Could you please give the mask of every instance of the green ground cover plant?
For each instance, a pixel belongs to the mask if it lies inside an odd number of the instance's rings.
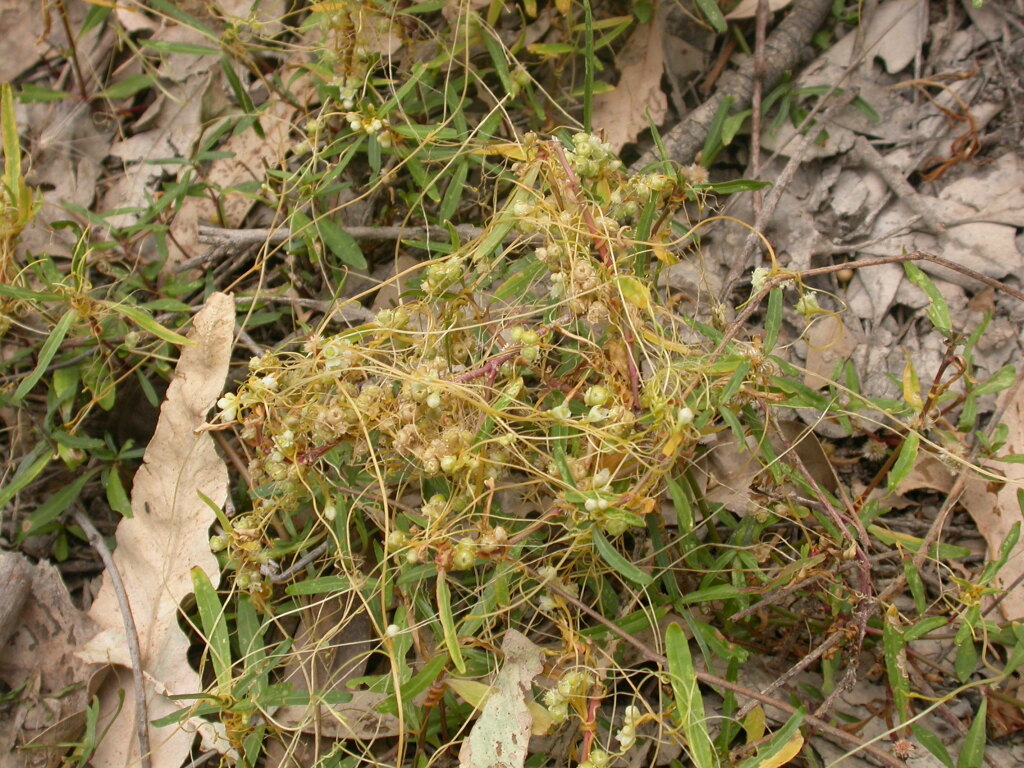
[[[185,712],[222,723],[239,765],[308,763],[328,767],[453,764],[503,662],[502,639],[514,629],[543,650],[543,667],[527,698],[534,734],[560,746],[531,753],[525,764],[605,767],[652,741],[684,748],[674,765],[761,767],[817,759],[804,740],[822,734],[887,766],[916,744],[950,768],[979,767],[985,751],[986,706],[1024,661],[1024,628],[990,612],[995,580],[1017,541],[1019,524],[996,557],[982,561],[941,533],[953,504],[932,510],[934,524],[918,537],[890,525],[899,486],[924,455],[997,483],[986,459],[1009,461],[1005,428],[980,418],[979,406],[1014,383],[1013,367],[979,381],[971,354],[986,325],[956,332],[941,294],[910,253],[902,259],[911,282],[928,296],[927,320],[947,349],[941,368],[926,383],[908,362],[898,400],[863,392],[857,370],[842,362],[824,389],[809,388],[787,354],[785,323],[804,330],[843,308],[815,279],[849,264],[792,273],[770,259],[733,307],[707,295],[683,302],[666,284],[665,270],[682,260],[700,261],[700,240],[710,228],[738,225],[714,213],[726,198],[766,186],[746,179],[716,184],[708,168],[663,162],[634,174],[590,126],[593,103],[624,33],[651,17],[649,4],[491,2],[468,9],[430,0],[401,7],[383,2],[319,3],[285,21],[289,32],[264,38],[255,19],[220,19],[220,29],[163,1],[151,3],[157,14],[201,32],[219,57],[235,109],[211,123],[195,156],[177,158],[181,171],[127,228],[89,211],[67,211],[75,245],[70,261],[18,249],[19,235],[38,210],[25,175],[14,104],[39,92],[3,86],[4,187],[0,192],[0,296],[4,335],[21,346],[3,361],[2,407],[16,410],[27,429],[8,438],[13,462],[0,494],[4,504],[32,492],[41,502],[18,521],[17,542],[48,534],[58,562],[85,536],[67,512],[100,496],[115,514],[130,515],[130,479],[144,442],[105,428],[105,414],[135,398],[158,406],[191,313],[214,289],[232,289],[240,300],[239,326],[254,348],[210,419],[238,461],[229,511],[221,511],[209,542],[227,576],[220,588],[194,573],[195,600],[183,606],[207,687]],[[245,196],[286,235],[258,247],[250,264],[231,272],[165,273],[170,216],[187,198]],[[267,132],[271,116],[248,95],[254,82],[297,108],[284,159],[259,181],[215,189],[204,175],[229,136]],[[837,699],[857,681],[859,657],[888,691],[885,742],[871,743],[852,732]],[[752,693],[742,674],[752,654],[787,655],[812,679],[794,697]],[[304,691],[288,674],[308,648],[297,630],[331,600],[344,606],[312,644],[325,657],[326,677]],[[345,732],[304,750],[321,717],[367,699],[360,713],[397,723],[393,733]],[[951,754],[926,717],[961,698],[980,703],[968,731]],[[365,204],[373,224],[419,232],[385,241],[352,237],[345,216]],[[710,493],[737,481],[716,475],[714,457],[724,452],[754,467],[729,502]],[[417,255],[417,265],[357,292],[349,283],[401,253]],[[338,329],[337,314],[397,284],[399,298]],[[111,84],[102,98],[114,103],[159,86],[146,66],[137,80]],[[181,45],[136,45],[125,32],[125,45],[152,67],[162,55],[209,55]],[[823,447],[799,415],[811,410],[845,432]],[[946,643],[951,664],[925,674],[919,642]],[[553,17],[558,42],[529,43],[526,32],[542,11]],[[275,719],[281,708],[313,705],[318,715],[285,726]],[[868,446],[852,471],[829,462],[850,445]],[[716,4],[700,2],[698,12],[719,33],[727,27]],[[154,242],[154,260],[135,265],[129,255],[140,241]],[[390,36],[413,56],[388,56],[380,38]],[[288,296],[326,303],[314,317]],[[115,23],[98,4],[86,24]],[[289,55],[300,62],[291,68],[264,66]],[[44,480],[72,478],[49,495]]]

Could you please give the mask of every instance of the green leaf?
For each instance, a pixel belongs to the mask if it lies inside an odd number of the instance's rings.
[[[884,544],[891,546],[901,546],[912,552],[918,552],[923,540],[911,535],[886,529],[877,524],[871,524],[867,526],[867,530]],[[931,557],[939,559],[954,559],[967,557],[972,554],[971,550],[965,547],[943,543],[932,544],[929,553]]]
[[[216,55],[220,53],[218,49],[213,47],[181,42],[158,40],[145,40],[141,43],[143,48],[163,53],[168,53],[201,56]]]
[[[753,191],[764,189],[772,186],[772,182],[743,179],[736,179],[730,181],[693,185],[694,191],[705,191],[712,192],[721,196]]]
[[[408,702],[428,689],[442,673],[449,660],[448,654],[440,653],[432,658],[423,666],[421,670],[400,686],[401,701]],[[381,713],[397,715],[398,711],[397,699],[393,697],[386,700],[377,706],[376,710]]]
[[[977,648],[971,635],[967,632],[967,637],[961,641],[957,643],[957,650],[954,665],[958,680],[962,683],[966,683],[976,669],[978,660]]]
[[[693,591],[686,594],[682,600],[682,604],[686,605],[719,600],[733,599],[741,596],[741,594],[735,586],[728,584],[718,584]]]
[[[986,744],[986,733],[987,697],[982,696],[981,704],[963,741],[956,763],[956,768],[980,768],[983,763]]]
[[[909,710],[910,690],[909,681],[906,670],[906,646],[905,639],[898,626],[898,613],[894,610],[886,613],[883,629],[883,652],[889,685],[896,708],[897,715],[900,723],[905,723],[909,718],[910,714]]]
[[[613,545],[608,541],[597,527],[592,527],[591,532],[593,542],[598,553],[607,564],[620,575],[630,581],[643,587],[649,586],[653,582],[653,578],[641,570],[617,551]]]
[[[466,672],[466,665],[461,653],[451,603],[451,597],[445,573],[439,571],[436,581],[436,595],[438,612],[442,627],[445,643],[452,661],[459,673],[465,676]]]
[[[696,4],[706,19],[716,31],[721,34],[727,32],[727,22],[716,0],[696,0]]]
[[[68,309],[60,319],[40,348],[37,365],[29,375],[21,381],[12,398],[12,403],[17,404],[34,388],[46,371],[72,324],[77,319],[77,313],[72,309]]]
[[[288,585],[285,589],[286,594],[294,596],[305,595],[328,594],[340,595],[351,591],[352,587],[350,580],[346,576],[336,575],[330,575],[305,579]]]
[[[440,205],[438,213],[440,220],[447,221],[455,214],[462,199],[469,168],[468,159],[464,159],[456,163]]]
[[[103,301],[102,304],[114,312],[122,315],[130,320],[140,328],[167,342],[180,346],[192,346],[193,342],[184,336],[168,329],[159,323],[146,311],[138,307],[117,302]]]
[[[64,91],[55,90],[32,84],[23,84],[18,94],[18,100],[22,103],[33,103],[59,101],[71,97],[71,94]]]
[[[920,436],[915,432],[909,432],[900,449],[900,453],[887,478],[887,490],[892,493],[909,474],[916,463],[920,441]]]
[[[36,444],[30,452],[23,458],[9,483],[0,490],[0,509],[5,509],[12,499],[40,475],[53,459],[52,449],[45,441]]]
[[[356,269],[366,269],[368,265],[361,249],[356,240],[331,219],[326,217],[320,217],[316,223],[319,234],[332,253],[346,265]]]
[[[954,768],[954,764],[950,755],[940,738],[931,731],[925,728],[918,723],[914,723],[911,727],[912,732],[916,739],[947,768]]]
[[[729,116],[724,122],[722,128],[721,139],[723,146],[729,146],[737,133],[738,133],[746,119],[751,116],[752,110],[747,109]]]
[[[107,501],[111,509],[126,518],[132,518],[132,511],[130,501],[120,478],[119,472],[116,466],[111,466],[107,474],[105,485]]]
[[[127,98],[153,85],[155,81],[154,77],[150,74],[138,74],[131,75],[121,80],[97,94],[94,98],[104,98],[114,100]]]
[[[78,477],[68,485],[63,486],[41,504],[35,508],[22,525],[17,538],[18,544],[45,526],[52,522],[65,512],[78,497],[86,483],[96,475],[98,470],[89,470]]]
[[[920,638],[935,630],[948,625],[948,620],[944,617],[936,616],[927,617],[917,622],[912,626],[903,631],[904,638],[907,643]]]
[[[683,730],[691,758],[696,768],[717,768],[718,762],[706,724],[705,712],[687,639],[682,629],[677,623],[672,622],[667,629],[665,636],[665,645],[669,673],[677,710],[677,717]]]
[[[777,342],[782,320],[783,298],[783,290],[780,286],[771,290],[768,297],[768,303],[765,321],[765,335],[762,344],[762,348],[765,354],[770,353],[774,348]]]
[[[700,163],[703,167],[709,168],[723,147],[722,140],[723,127],[729,115],[733,100],[732,96],[726,96],[719,105],[708,129],[708,133],[702,149]],[[715,4],[714,0],[704,0],[704,2]]]
[[[209,578],[203,569],[197,566],[191,569],[191,577],[202,630],[213,666],[218,685],[219,693],[226,696],[231,690],[232,677],[230,641],[224,609]]]
[[[924,613],[927,607],[926,593],[923,581],[917,568],[915,567],[912,559],[908,558],[904,560],[904,575],[909,589],[914,601],[916,610],[920,613]]]
[[[531,253],[526,256],[516,260],[510,268],[505,280],[494,292],[495,298],[501,301],[506,301],[526,295],[532,285],[544,275],[550,271],[544,264],[537,259],[535,253]]]
[[[910,261],[903,262],[905,272],[910,282],[925,292],[930,301],[926,314],[936,329],[947,336],[951,333],[951,320],[949,308],[944,298],[932,280],[918,267]]]
[[[987,381],[973,389],[971,394],[975,396],[979,396],[998,393],[1007,389],[1014,383],[1017,373],[1015,367],[1011,364],[1007,364],[994,374]]]

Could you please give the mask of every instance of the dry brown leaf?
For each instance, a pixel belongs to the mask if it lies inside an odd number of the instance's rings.
[[[594,100],[593,125],[596,133],[603,133],[605,139],[617,154],[625,144],[635,140],[638,135],[649,126],[648,118],[656,124],[661,122],[667,112],[667,99],[660,86],[664,68],[663,33],[661,20],[655,15],[649,24],[638,26],[617,57],[617,65],[621,73],[618,84],[613,92],[598,95]]]
[[[504,664],[498,675],[494,693],[488,698],[481,714],[461,748],[459,756],[459,768],[522,768],[534,722],[527,703],[532,699],[532,680],[542,671],[542,650],[516,630],[509,629],[505,635],[502,645]]]
[[[1005,482],[995,494],[981,478],[975,477],[968,484],[961,501],[974,520],[987,545],[989,558],[996,558],[1012,526],[1024,518],[1017,496],[1018,491],[1024,487],[1024,464],[993,462],[989,467],[995,472],[1005,476]],[[1024,535],[1011,552],[1006,564],[996,578],[996,586],[1005,589],[1017,584],[998,606],[1006,620],[1024,620],[1024,585],[1018,581],[1024,576]],[[1009,429],[1004,449],[1005,453],[1024,453],[1024,386],[1008,389],[999,400],[1006,405],[1002,421]]]
[[[215,586],[221,578],[217,562],[209,547],[209,529],[216,517],[201,497],[200,492],[220,506],[227,497],[228,474],[209,433],[196,431],[222,391],[230,358],[235,314],[233,297],[215,292],[196,316],[189,337],[194,344],[183,349],[165,400],[156,429],[134,481],[132,499],[133,518],[122,521],[117,530],[117,547],[113,557],[123,580],[138,631],[150,721],[175,713],[184,705],[170,700],[167,695],[195,695],[203,689],[202,682],[187,660],[189,642],[178,626],[178,605],[192,590],[190,572],[193,567],[202,568]],[[138,745],[135,737],[133,689],[114,674],[100,687],[101,729],[120,710],[116,721],[92,758],[95,768],[123,768],[138,761]],[[109,578],[105,576],[100,592],[89,614],[102,630],[78,655],[85,661],[130,667],[122,619]],[[150,728],[153,768],[179,768],[191,748],[194,735],[178,725],[160,730]],[[123,691],[123,706],[118,698]]]
[[[16,704],[0,721],[0,754],[5,756],[2,763],[6,768],[54,768],[62,762],[65,749],[45,747],[78,739],[85,724],[84,711],[89,698],[88,682],[96,669],[75,659],[74,652],[97,632],[94,623],[74,605],[58,570],[49,563],[41,562],[27,569],[31,580],[31,594],[20,612],[10,620],[16,630],[0,654],[0,677],[10,690],[21,690]],[[15,751],[15,747],[34,744],[36,748]],[[9,558],[22,556],[7,552]]]

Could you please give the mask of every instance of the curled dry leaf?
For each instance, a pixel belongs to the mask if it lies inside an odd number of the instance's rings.
[[[134,481],[132,499],[133,517],[119,523],[114,561],[123,580],[137,629],[147,692],[148,717],[152,721],[178,711],[182,705],[170,700],[170,695],[195,695],[203,689],[202,681],[187,659],[189,642],[178,626],[178,605],[192,591],[191,568],[202,568],[215,586],[220,577],[217,561],[209,548],[209,529],[216,517],[199,493],[221,506],[227,497],[228,474],[209,433],[196,433],[222,391],[230,360],[235,311],[232,297],[215,292],[196,316],[189,337],[194,344],[183,349],[154,434]],[[119,768],[139,761],[133,723],[134,699],[129,675],[111,675],[100,688],[101,712],[100,729],[106,728],[112,716],[118,717],[92,759],[96,768]],[[130,667],[122,619],[109,578],[105,575],[101,589],[89,615],[102,629],[79,654],[84,661]],[[192,746],[194,735],[177,725],[159,731],[150,727],[152,768],[179,768]]]

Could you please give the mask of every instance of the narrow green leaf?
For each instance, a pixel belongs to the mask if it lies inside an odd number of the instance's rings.
[[[983,763],[986,744],[986,733],[987,697],[982,696],[981,704],[963,741],[956,763],[956,768],[980,768]]]
[[[97,94],[96,98],[100,97],[113,100],[126,98],[132,96],[154,84],[154,77],[150,74],[138,74],[128,76]]]
[[[482,29],[481,34],[485,46],[506,94],[512,94],[516,92],[516,88],[511,76],[505,56],[503,48],[499,40],[487,29]]]
[[[762,348],[765,354],[770,353],[774,348],[777,342],[782,320],[783,298],[783,290],[780,286],[771,290],[768,297],[768,303],[765,321],[765,335],[762,344]]]
[[[78,497],[86,483],[94,478],[98,470],[89,470],[78,477],[68,485],[62,487],[33,510],[21,527],[16,541],[20,543],[56,519],[67,510]]]
[[[117,302],[103,301],[104,305],[111,310],[126,317],[142,329],[165,341],[178,346],[190,346],[194,343],[184,336],[168,329],[159,323],[146,311],[138,307]]]
[[[352,588],[350,580],[346,576],[334,575],[306,579],[288,585],[285,589],[286,594],[295,596],[302,595],[330,594],[339,595],[349,592]]]
[[[729,114],[734,99],[730,96],[726,96],[718,107],[710,125],[701,154],[700,164],[708,169],[722,149],[722,131]],[[714,5],[715,0],[703,0]]]
[[[696,4],[706,19],[719,34],[727,32],[727,22],[716,0],[696,0]]]
[[[209,652],[220,694],[227,695],[231,690],[232,681],[230,639],[224,610],[215,589],[205,571],[199,567],[192,567],[191,577],[202,630]]]
[[[8,194],[13,195],[22,178],[21,167],[21,150],[14,105],[13,92],[10,83],[0,83],[0,132],[2,132],[2,145],[4,160],[4,178],[6,183]]]
[[[594,527],[591,531],[593,541],[596,549],[603,560],[615,571],[628,580],[643,587],[649,586],[653,582],[653,578],[641,570],[617,551],[598,528]]]
[[[891,546],[901,546],[915,553],[919,550],[923,540],[911,535],[886,529],[877,524],[871,524],[867,526],[867,530],[884,544]],[[931,546],[929,553],[931,557],[939,559],[956,559],[970,556],[972,552],[969,548],[943,543],[938,543]]]
[[[904,567],[904,575],[909,589],[913,598],[918,613],[922,613],[926,610],[927,604],[925,587],[919,572],[915,566],[911,558],[906,558],[903,563]]]
[[[744,123],[752,114],[752,110],[746,109],[730,116],[723,122],[721,138],[723,146],[729,146],[737,133],[738,133]]]
[[[1006,390],[1014,383],[1017,373],[1016,368],[1011,364],[1007,364],[994,374],[986,381],[975,388],[972,392],[973,395],[978,396],[997,393]]]
[[[220,52],[218,49],[208,46],[182,42],[159,40],[145,40],[141,42],[143,48],[163,53],[167,53],[200,56],[215,55]]]
[[[947,768],[954,768],[954,763],[948,751],[940,738],[931,731],[925,728],[918,723],[914,723],[911,727],[912,732],[916,739],[934,756]]]
[[[887,490],[892,493],[908,475],[916,463],[920,441],[919,435],[915,432],[909,432],[900,449],[900,453],[887,478]]]
[[[505,301],[526,295],[532,285],[544,275],[551,272],[544,264],[537,260],[535,253],[531,253],[517,260],[510,268],[505,280],[494,292],[494,297],[501,301]]]
[[[692,761],[697,768],[717,768],[718,762],[706,724],[705,712],[687,639],[682,628],[674,622],[666,629],[665,644],[669,673],[677,709],[677,717],[683,730]]]
[[[692,187],[697,191],[709,191],[721,196],[764,189],[772,186],[772,182],[743,179],[734,179],[736,180],[695,185]]]
[[[897,624],[899,615],[894,611],[886,613],[883,629],[883,653],[888,680],[900,723],[905,723],[909,718],[910,688],[906,670],[906,645],[905,640]]]
[[[951,331],[951,319],[948,304],[931,279],[914,263],[907,261],[903,263],[905,272],[910,282],[922,290],[928,296],[930,303],[926,313],[929,319],[936,328],[945,335],[949,335]]]
[[[446,575],[439,571],[436,581],[436,590],[437,606],[443,632],[445,643],[452,661],[459,673],[464,675],[466,671],[465,662],[461,653],[451,603],[451,597]]]
[[[735,586],[728,584],[718,584],[687,593],[682,600],[681,603],[685,605],[696,604],[718,600],[723,600],[736,598],[742,595]]]
[[[18,386],[12,398],[14,404],[19,403],[35,386],[43,376],[59,348],[72,324],[77,317],[77,313],[72,309],[68,309],[56,324],[50,334],[41,346],[36,367]]]
[[[356,240],[331,219],[326,217],[320,217],[316,223],[317,228],[321,237],[332,253],[346,265],[356,269],[366,269],[368,265],[361,249]]]
[[[107,474],[105,485],[107,501],[111,509],[126,518],[132,518],[132,511],[130,501],[122,482],[120,478],[119,472],[116,466],[111,466]]]
[[[978,660],[977,650],[973,638],[969,634],[963,641],[958,643],[954,664],[955,671],[958,679],[961,683],[966,683],[976,669]]]
[[[454,216],[463,197],[463,193],[468,175],[469,167],[468,159],[462,159],[456,163],[440,205],[438,215],[441,221],[448,221]]]
[[[948,625],[948,620],[944,617],[936,616],[927,617],[917,622],[912,626],[903,631],[904,638],[907,643],[920,638],[935,630]]]
[[[407,702],[424,692],[436,681],[443,671],[449,660],[448,653],[440,653],[432,658],[413,676],[400,686],[401,700]],[[381,713],[397,715],[398,711],[397,699],[393,697],[386,700],[377,706],[376,710]]]
[[[51,89],[32,84],[23,84],[18,94],[18,100],[22,103],[40,103],[56,101],[60,101],[71,97],[71,94],[65,91]]]
[[[53,459],[53,455],[50,446],[43,441],[35,445],[28,455],[22,459],[10,482],[0,490],[0,509],[5,509],[14,497],[40,475]]]

